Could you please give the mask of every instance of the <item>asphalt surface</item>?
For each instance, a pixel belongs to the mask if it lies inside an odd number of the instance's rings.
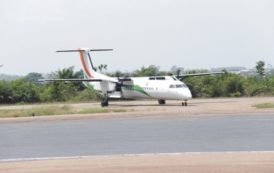
[[[64,157],[69,156],[131,154],[154,153],[196,152],[211,152],[234,151],[274,151],[274,115],[249,115],[241,116],[188,117],[171,116],[159,117],[120,118],[100,119],[72,120],[49,122],[0,123],[0,159],[32,158],[43,157]]]

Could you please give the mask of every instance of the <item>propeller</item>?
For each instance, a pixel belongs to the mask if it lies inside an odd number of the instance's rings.
[[[117,83],[116,87],[116,91],[120,91],[121,92],[122,91],[122,87],[125,86],[130,86],[128,85],[123,83],[127,81],[132,81],[131,78],[125,77],[121,77],[123,78],[119,77],[123,74],[122,73],[118,71],[116,72],[116,76],[117,78],[119,83]]]
[[[121,83],[117,83],[116,86],[116,91],[122,92],[120,91],[122,91],[123,81],[121,81],[120,76],[121,73],[118,71],[115,73],[118,80],[118,82],[119,82]]]

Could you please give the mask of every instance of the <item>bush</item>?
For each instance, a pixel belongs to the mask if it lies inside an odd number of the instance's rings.
[[[13,91],[13,101],[16,102],[23,102],[29,103],[38,102],[40,101],[39,94],[39,90],[37,86],[31,83],[30,83],[23,79],[19,79],[11,82],[11,86]]]
[[[246,80],[242,77],[238,75],[232,74],[228,74],[225,80],[224,79],[225,91],[225,95],[228,96],[243,96],[245,94],[244,85],[244,80]]]
[[[46,102],[59,101],[68,101],[72,99],[76,95],[78,91],[76,86],[75,85],[71,83],[59,82],[51,82],[43,87],[42,91],[40,96],[42,101]]]
[[[4,81],[0,81],[0,103],[12,103],[13,101],[13,90],[9,82]]]
[[[78,92],[76,96],[72,98],[72,101],[87,101],[94,100],[92,101],[99,100],[100,98],[100,96],[95,90],[87,88],[88,89],[86,89],[82,91]]]

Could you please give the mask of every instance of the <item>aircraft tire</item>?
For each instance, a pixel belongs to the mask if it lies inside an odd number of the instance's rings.
[[[101,107],[105,107],[105,104],[103,100],[101,102]]]
[[[108,105],[108,98],[106,97],[105,99],[104,97],[101,101],[101,106],[103,107],[107,107]]]
[[[166,101],[162,99],[159,99],[158,101],[159,105],[163,105],[166,104]]]

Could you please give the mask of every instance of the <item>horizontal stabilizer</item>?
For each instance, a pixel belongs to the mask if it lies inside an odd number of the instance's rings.
[[[82,48],[78,48],[80,49],[70,50],[61,50],[55,51],[59,53],[60,52],[72,52],[87,51],[91,52],[96,51],[113,51],[113,49],[92,49],[86,48],[88,49]]]

